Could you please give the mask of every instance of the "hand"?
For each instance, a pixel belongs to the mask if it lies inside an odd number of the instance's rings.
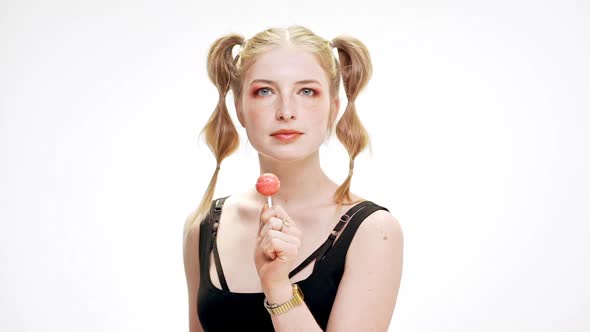
[[[302,232],[286,213],[283,208],[278,205],[269,208],[266,203],[262,209],[260,217],[260,222],[254,255],[256,268],[263,288],[271,288],[275,286],[280,286],[289,283],[289,274],[293,267],[294,263],[298,257],[298,251],[301,245],[301,236]],[[283,220],[288,224],[284,225]]]

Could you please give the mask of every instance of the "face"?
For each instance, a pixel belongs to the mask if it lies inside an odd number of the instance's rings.
[[[336,117],[339,105],[337,98],[332,99],[329,94],[328,77],[313,55],[302,49],[291,47],[281,47],[260,55],[247,71],[244,78],[241,102],[236,107],[238,118],[241,124],[246,130],[248,138],[253,147],[263,156],[277,160],[290,161],[302,159],[316,152],[327,137],[330,108],[334,107],[333,118]]]

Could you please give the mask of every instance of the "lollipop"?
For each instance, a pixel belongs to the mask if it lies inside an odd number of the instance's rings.
[[[256,190],[262,195],[267,197],[268,201],[268,206],[272,208],[272,201],[271,196],[275,195],[279,190],[280,186],[280,182],[278,177],[271,173],[265,173],[260,176],[257,181],[256,186]]]

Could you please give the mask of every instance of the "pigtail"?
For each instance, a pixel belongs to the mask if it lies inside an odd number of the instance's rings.
[[[342,80],[348,101],[345,111],[338,122],[336,128],[336,135],[345,147],[349,154],[349,173],[344,183],[340,185],[335,194],[335,198],[336,202],[351,201],[350,192],[350,187],[354,166],[354,161],[357,156],[369,143],[369,137],[357,114],[354,102],[360,92],[366,85],[370,79],[372,74],[372,64],[368,50],[364,44],[357,39],[347,36],[342,36],[333,39],[331,45],[338,50],[339,63]]]
[[[208,213],[214,193],[220,167],[222,161],[239,147],[239,135],[232,121],[227,108],[225,99],[233,79],[237,79],[236,59],[232,59],[232,50],[235,45],[244,45],[244,39],[241,35],[232,34],[217,39],[212,45],[209,51],[207,61],[207,68],[209,77],[216,87],[218,91],[219,95],[217,106],[201,132],[205,137],[206,143],[214,154],[216,161],[216,167],[212,177],[203,197],[196,211],[191,214],[185,224],[184,231],[185,237],[189,230],[196,220],[200,220]]]

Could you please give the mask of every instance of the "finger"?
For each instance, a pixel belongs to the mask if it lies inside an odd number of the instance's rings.
[[[263,226],[259,233],[262,237],[266,236],[266,233],[271,230],[277,230],[281,229],[283,223],[280,219],[273,217],[271,217],[269,221]]]
[[[264,237],[269,230],[279,230],[280,232],[300,238],[302,235],[302,231],[293,223],[287,221],[289,224],[289,226],[284,225],[283,220],[277,219],[279,218],[272,217],[270,221],[260,230],[259,235],[260,236]]]
[[[290,220],[290,219],[285,218],[283,219],[278,219],[280,220],[280,224],[278,228],[283,233],[299,237],[301,236],[301,232],[295,223]],[[273,229],[277,229],[274,224],[273,222]]]
[[[298,249],[294,244],[286,242],[280,239],[275,238],[270,242],[267,245],[264,249],[265,254],[272,259],[279,258],[286,261],[294,261],[297,257],[297,253]]]
[[[278,239],[275,239],[269,243],[265,251],[270,258],[274,259],[278,258],[285,261],[292,261],[296,260],[297,256],[297,249],[295,245],[283,241]]]
[[[269,223],[273,220],[272,229],[279,229],[283,232],[289,234],[299,237],[302,235],[301,230],[297,227],[296,223],[292,220],[283,208],[279,205],[273,205],[273,207],[269,207],[265,204],[262,209],[261,214],[261,222],[258,229],[258,234],[264,235],[263,230],[265,225]],[[277,226],[277,222],[275,218],[281,220],[281,225]],[[271,229],[269,226],[268,229]],[[283,220],[285,221],[283,224]]]
[[[275,214],[274,209],[270,207],[265,203],[261,209],[261,213],[259,219],[259,225],[258,232],[259,234],[261,230],[264,225],[269,222],[270,218],[274,216],[275,216]]]
[[[261,242],[260,243],[261,248],[266,248],[270,242],[274,239],[279,239],[285,242],[290,243],[294,245],[298,248],[302,247],[301,246],[301,242],[299,238],[289,235],[279,231],[274,230],[270,230],[267,235],[268,236],[263,237]]]
[[[290,227],[291,226],[296,226],[296,224],[290,217],[284,209],[279,205],[274,205],[273,208],[276,217],[280,219],[286,220]]]

